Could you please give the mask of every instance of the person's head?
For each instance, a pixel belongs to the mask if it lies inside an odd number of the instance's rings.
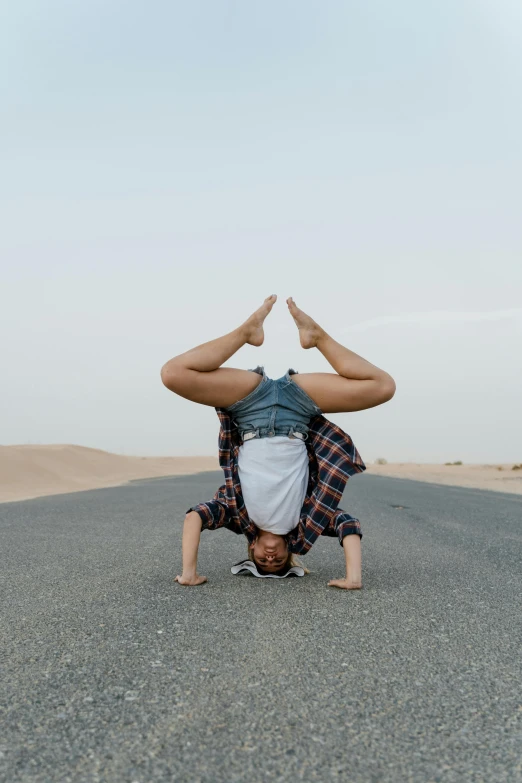
[[[267,573],[276,573],[289,567],[292,555],[289,553],[287,541],[284,536],[271,533],[271,532],[259,530],[257,538],[252,545],[248,547],[249,557],[254,561],[260,572]]]

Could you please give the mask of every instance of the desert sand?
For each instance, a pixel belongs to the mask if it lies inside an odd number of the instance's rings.
[[[367,472],[372,474],[441,484],[497,491],[511,493],[522,494],[522,463],[519,469],[513,470],[514,463],[491,465],[468,464],[460,465],[448,465],[405,463],[390,463],[385,465],[367,464]]]
[[[72,445],[14,445],[0,447],[0,502],[6,502],[64,493],[121,485],[136,479],[191,474],[206,471],[219,470],[218,459],[213,457],[135,457],[119,455],[96,449]]]
[[[50,495],[121,485],[136,479],[172,476],[219,470],[218,459],[213,457],[135,457],[119,455],[96,449],[72,445],[15,445],[0,447],[0,502],[16,501]],[[403,463],[390,463],[385,465],[367,464],[368,473],[372,474],[420,481],[522,494],[522,469],[513,470],[513,463],[501,465],[446,465]]]

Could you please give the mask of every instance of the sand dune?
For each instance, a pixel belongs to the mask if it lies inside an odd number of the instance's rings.
[[[480,465],[476,464],[464,465],[448,465],[401,463],[391,463],[384,465],[371,464],[367,466],[369,473],[391,477],[457,486],[483,489],[511,493],[522,494],[522,463],[519,469],[513,470],[513,463],[498,465]]]
[[[217,457],[132,457],[113,454],[105,451],[72,445],[18,445],[14,446],[0,446],[0,502],[6,502],[91,489],[121,485],[135,479],[188,474],[219,469]],[[368,473],[399,478],[522,494],[522,470],[512,470],[514,464],[498,465],[438,465],[403,463],[392,463],[384,465],[368,464]]]
[[[0,446],[0,503],[56,494],[120,485],[134,479],[187,474],[219,469],[218,458],[208,457],[132,457],[113,454],[105,451],[72,445],[16,445],[12,446]]]

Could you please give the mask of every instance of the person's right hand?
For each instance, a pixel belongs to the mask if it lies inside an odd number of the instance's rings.
[[[184,586],[196,586],[207,582],[207,577],[195,574],[195,575],[188,577],[183,575],[179,575],[175,577],[175,581]]]

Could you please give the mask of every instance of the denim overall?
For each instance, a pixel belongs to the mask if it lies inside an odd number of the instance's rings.
[[[262,366],[252,370],[262,376],[262,381],[249,395],[227,408],[240,434],[242,442],[255,438],[282,436],[307,440],[310,419],[321,414],[321,410],[304,390],[292,381],[292,375],[296,374],[294,370],[289,370],[286,375],[276,380],[267,377]]]

